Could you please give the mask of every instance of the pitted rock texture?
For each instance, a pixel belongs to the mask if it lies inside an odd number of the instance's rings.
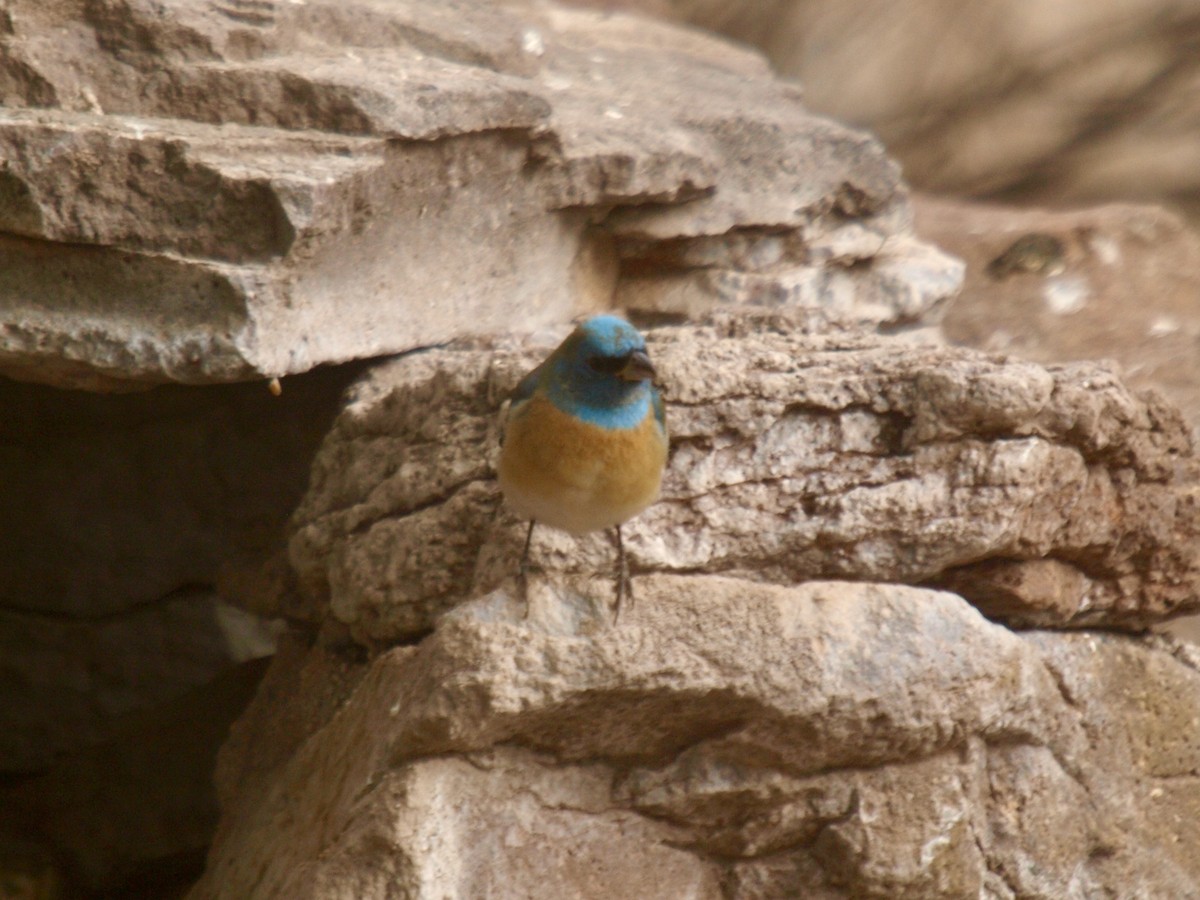
[[[664,328],[649,333],[649,346],[665,387],[672,449],[661,500],[624,527],[635,571],[723,573],[785,584],[818,578],[947,585],[993,616],[1018,624],[1136,628],[1198,606],[1200,487],[1188,429],[1177,412],[1155,394],[1135,395],[1103,364],[1041,366],[965,350],[909,346],[860,334],[806,335],[790,317],[719,317],[711,326]],[[316,460],[309,493],[295,515],[289,553],[301,591],[286,613],[342,623],[362,642],[388,642],[421,633],[454,604],[512,580],[525,529],[500,503],[492,470],[499,400],[547,350],[477,344],[417,353],[373,368],[352,391]],[[599,604],[611,597],[614,550],[605,534],[577,540],[544,527],[535,534],[532,559],[551,583],[575,586]]]
[[[1161,814],[1188,816],[1196,804],[1189,785],[1200,758],[1193,722],[1200,675],[1186,656],[1162,640],[1047,632],[1020,636],[988,621],[955,595],[904,586],[819,582],[787,588],[716,576],[637,576],[638,604],[615,626],[574,594],[537,586],[530,614],[504,589],[461,606],[417,646],[394,648],[365,663],[295,640],[279,657],[260,697],[235,729],[218,767],[224,815],[205,875],[190,898],[577,897],[961,897],[1186,896],[1197,891],[1200,867]],[[1126,693],[1131,682],[1158,700],[1150,707]],[[313,700],[271,686],[312,686]]]
[[[239,380],[301,372],[320,364],[389,354],[445,340],[462,332],[536,325],[611,303],[677,313],[737,302],[817,306],[833,318],[901,328],[927,324],[961,281],[961,264],[913,238],[909,205],[896,168],[874,139],[807,113],[794,86],[775,80],[763,59],[750,51],[663,23],[533,3],[331,0],[207,3],[137,0],[17,0],[5,10],[0,34],[0,373],[27,380],[92,388]]]

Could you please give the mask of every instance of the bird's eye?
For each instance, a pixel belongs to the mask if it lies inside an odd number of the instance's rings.
[[[620,372],[625,368],[629,361],[628,355],[616,357],[599,355],[590,357],[588,361],[589,366],[595,371],[606,374],[616,374]]]

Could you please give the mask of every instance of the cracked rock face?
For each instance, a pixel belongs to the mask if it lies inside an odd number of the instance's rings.
[[[1169,723],[1190,716],[1200,674],[1163,641],[1052,632],[1012,634],[951,594],[901,586],[822,582],[786,587],[726,578],[658,575],[637,577],[638,603],[616,628],[560,592],[537,591],[529,616],[501,590],[460,607],[418,646],[392,649],[368,663],[346,663],[327,647],[294,644],[280,656],[267,682],[311,684],[316,673],[352,669],[356,675],[323,681],[314,703],[262,694],[223,751],[224,819],[206,874],[191,897],[579,896],[815,897],[1059,897],[1117,890],[1131,896],[1185,896],[1200,875],[1194,857],[1168,840],[1169,823],[1147,828],[1167,790],[1178,813],[1195,803],[1187,773],[1200,763],[1196,741],[1175,737]],[[1140,669],[1139,683],[1159,704],[1117,699],[1130,682],[1099,674],[1116,666]],[[1157,793],[1148,786],[1173,775],[1181,780]]]
[[[306,2],[152,3],[145,0],[15,0],[0,27],[0,373],[31,381],[105,389],[166,382],[218,382],[299,373],[318,365],[399,352],[471,331],[531,327],[608,303],[679,314],[735,302],[816,306],[832,319],[903,328],[929,323],[961,282],[961,265],[913,237],[907,196],[894,165],[874,139],[807,113],[794,86],[775,80],[762,57],[713,38],[640,19],[524,2]]]
[[[966,274],[963,290],[948,307],[941,329],[950,341],[995,352],[1013,353],[1041,363],[1104,358],[1116,361],[1130,387],[1159,389],[1183,414],[1195,436],[1200,436],[1200,311],[1200,237],[1174,214],[1152,206],[1118,205],[1058,212],[982,205],[918,195],[914,200],[918,233],[965,260]],[[1041,591],[1070,573],[1048,560],[1039,572],[1022,573],[1021,580]],[[1171,631],[1195,640],[1200,634],[1200,622],[1190,617],[1169,623]]]
[[[930,328],[962,280],[963,266],[916,237],[900,173],[874,139],[811,114],[756,53],[661,23],[528,1],[14,0],[0,12],[0,375],[62,387],[115,390],[172,382],[207,383],[104,398],[9,382],[0,437],[10,486],[0,635],[16,732],[4,736],[0,836],[37,834],[89,892],[192,864],[213,823],[211,753],[255,686],[216,763],[221,818],[195,898],[497,897],[948,898],[1173,897],[1197,894],[1198,662],[1186,647],[1130,633],[1197,607],[1200,494],[1188,427],[1158,395],[1132,391],[1108,365],[1020,361],[880,337]],[[602,534],[579,540],[541,528],[525,593],[513,578],[525,526],[501,505],[493,474],[499,400],[563,334],[500,338],[615,304],[662,326],[647,333],[668,397],[673,450],[661,501],[626,527],[636,597],[613,622],[614,549]],[[198,688],[232,659],[228,600],[291,623],[263,681],[254,662]],[[342,365],[285,380],[283,394],[239,382],[396,353],[370,369]],[[1020,253],[995,270],[1020,276]]]
[[[624,528],[635,571],[723,573],[786,585],[815,577],[941,585],[960,593],[992,616],[1017,624],[1136,628],[1197,607],[1200,487],[1188,429],[1179,415],[1155,394],[1135,395],[1103,364],[1040,366],[962,350],[915,347],[860,335],[805,335],[790,319],[771,316],[652,331],[648,342],[666,390],[672,449],[661,500]],[[315,463],[310,490],[294,518],[289,551],[302,594],[291,615],[343,623],[359,641],[385,643],[419,634],[461,599],[511,583],[524,529],[500,504],[491,469],[498,401],[545,352],[506,344],[489,353],[468,345],[411,355],[375,368],[352,390]],[[571,581],[594,603],[607,603],[614,550],[602,534],[577,540],[543,528],[535,535],[533,557],[553,585]]]

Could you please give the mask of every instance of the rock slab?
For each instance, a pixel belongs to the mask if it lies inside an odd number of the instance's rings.
[[[1163,826],[1147,824],[1165,808],[1184,816],[1194,802],[1188,782],[1200,748],[1170,729],[1178,717],[1192,716],[1200,674],[1162,640],[1046,632],[1020,636],[992,623],[952,594],[900,586],[823,582],[786,587],[715,577],[653,575],[635,579],[639,603],[616,628],[569,593],[541,591],[529,616],[502,590],[460,607],[418,646],[392,649],[367,662],[349,663],[328,647],[292,645],[267,681],[310,683],[319,671],[354,669],[354,679],[323,683],[312,704],[301,694],[261,698],[236,728],[219,767],[225,816],[204,877],[189,897],[612,897],[630,891],[649,897],[1051,897],[1113,892],[1127,896],[1185,896],[1195,891],[1200,870]],[[1112,665],[1142,667],[1141,685],[1163,699],[1153,708],[1115,698],[1127,682],[1100,677]],[[1157,794],[1150,787],[1167,774],[1181,782]]]
[[[907,195],[896,168],[873,138],[812,115],[756,53],[666,24],[539,3],[331,1],[202,4],[140,0],[15,0],[4,13],[0,62],[0,375],[59,385],[112,390],[165,382],[208,383],[290,375],[322,365],[400,352],[462,334],[558,321],[610,303],[676,312],[733,302],[798,303],[825,308],[831,316],[905,328],[928,321],[961,283],[961,265],[913,237]]]
[[[1200,316],[1196,301],[1200,291],[1200,236],[1176,215],[1154,207],[1122,205],[1067,211],[1008,208],[921,197],[914,201],[918,231],[966,262],[964,289],[948,307],[941,326],[949,341],[995,352],[1012,353],[1041,363],[1104,358],[1117,362],[1131,387],[1158,387],[1177,406],[1200,435]]]

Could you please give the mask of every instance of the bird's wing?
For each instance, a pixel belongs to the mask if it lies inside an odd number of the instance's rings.
[[[507,422],[517,408],[532,397],[536,390],[548,360],[546,360],[526,375],[509,394],[501,408],[499,420],[499,444],[503,446]]]
[[[519,403],[529,399],[535,391],[548,361],[546,360],[526,375],[516,386],[509,395],[508,400],[513,404]]]
[[[655,419],[666,434],[665,407],[661,394],[657,389],[652,387],[651,393],[652,399],[652,403]]]

